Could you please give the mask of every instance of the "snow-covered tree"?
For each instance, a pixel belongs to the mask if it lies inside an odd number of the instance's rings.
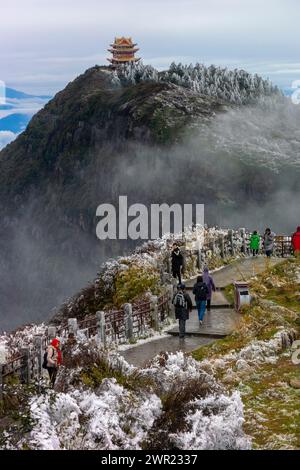
[[[280,95],[281,93],[277,87],[273,86],[270,80],[265,80],[256,74],[252,75],[244,70],[221,68],[214,65],[207,67],[202,64],[190,65],[177,64],[172,62],[168,70],[159,73],[155,68],[149,65],[145,65],[141,62],[139,63],[125,64],[118,68],[113,74],[112,79],[115,84],[118,78],[121,84],[126,85],[147,81],[172,83],[192,90],[200,94],[208,95],[226,101],[237,104],[247,104],[263,98],[267,96]]]

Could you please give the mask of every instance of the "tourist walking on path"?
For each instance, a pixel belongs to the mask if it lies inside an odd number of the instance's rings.
[[[206,307],[207,296],[209,292],[208,288],[205,282],[203,282],[203,277],[198,275],[197,280],[197,281],[193,288],[193,293],[195,296],[196,305],[198,312],[199,324],[202,325],[204,316],[205,315]]]
[[[209,270],[208,267],[204,267],[203,276],[203,282],[207,285],[208,289],[208,292],[206,300],[206,307],[209,312],[211,308],[211,302],[212,294],[213,290],[215,293],[216,289],[212,276],[209,274]]]
[[[175,307],[175,315],[179,322],[179,338],[184,338],[186,330],[186,322],[189,318],[189,314],[193,307],[192,301],[188,293],[185,292],[185,285],[180,283],[177,287],[177,291],[173,298],[173,303]]]
[[[272,256],[274,248],[275,235],[276,234],[272,232],[270,228],[267,228],[263,237],[264,249],[265,253],[268,258]]]
[[[53,389],[54,386],[58,370],[58,369],[62,362],[62,356],[59,346],[60,348],[60,341],[56,338],[54,338],[48,347],[47,352],[47,368],[49,375],[50,381],[50,385]]]
[[[172,267],[172,273],[174,278],[178,278],[178,281],[180,285],[181,283],[181,273],[183,265],[183,257],[181,252],[177,244],[175,243],[174,242],[171,255]]]
[[[292,236],[292,245],[295,256],[300,257],[300,225],[299,227],[298,225],[297,230]]]
[[[258,231],[254,231],[250,238],[250,250],[252,251],[253,255],[253,256],[257,256],[260,248],[260,237],[257,232]]]

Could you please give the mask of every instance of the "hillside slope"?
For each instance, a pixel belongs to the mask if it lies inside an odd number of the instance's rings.
[[[119,195],[128,195],[128,203],[206,203],[206,221],[211,224],[264,226],[267,217],[279,222],[277,230],[291,230],[299,221],[291,220],[290,213],[296,212],[291,203],[287,212],[282,210],[283,191],[293,201],[298,190],[299,172],[298,159],[300,143],[298,130],[299,110],[291,110],[287,103],[269,83],[255,77],[251,79],[244,71],[230,74],[216,69],[193,68],[185,71],[175,67],[161,75],[147,68],[136,71],[121,71],[120,77],[109,68],[96,66],[88,70],[55,96],[30,122],[25,132],[0,152],[0,260],[0,321],[3,329],[32,319],[41,320],[56,305],[95,275],[101,261],[108,257],[124,252],[132,243],[115,241],[99,242],[96,238],[96,207],[103,202],[117,204]],[[238,99],[243,103],[248,95],[248,105],[236,105]],[[281,218],[269,204],[275,204]],[[210,94],[204,96],[199,90]]]

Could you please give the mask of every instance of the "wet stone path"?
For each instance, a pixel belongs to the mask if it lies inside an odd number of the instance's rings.
[[[190,317],[186,324],[186,336],[183,340],[179,339],[178,328],[178,323],[174,324],[174,328],[167,331],[168,335],[139,345],[134,346],[120,353],[129,363],[141,368],[154,357],[161,352],[178,352],[176,351],[190,352],[202,346],[224,337],[231,333],[236,327],[240,319],[240,315],[233,308],[225,297],[222,291],[226,286],[236,281],[247,280],[259,273],[264,271],[268,267],[268,263],[264,257],[260,256],[256,258],[245,258],[237,261],[213,273],[212,273],[217,290],[214,294],[213,292],[211,311],[206,313],[204,318],[203,325],[199,325],[197,310],[195,309],[191,312]],[[196,279],[184,280],[193,301],[195,301],[191,291]],[[271,258],[269,265],[274,265],[284,260],[280,258]]]

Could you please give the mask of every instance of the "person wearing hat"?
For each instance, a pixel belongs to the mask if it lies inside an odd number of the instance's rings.
[[[62,362],[62,355],[60,349],[60,341],[56,338],[54,338],[49,346],[48,345],[47,352],[47,368],[49,375],[51,388],[55,387],[54,386],[58,370],[58,369]]]
[[[178,278],[178,281],[180,285],[181,283],[181,277],[183,266],[183,256],[176,242],[175,244],[174,242],[171,254],[171,256],[172,272],[173,278]]]
[[[185,337],[186,329],[186,322],[189,318],[189,314],[193,307],[191,299],[189,295],[185,290],[185,285],[181,283],[177,287],[177,291],[173,298],[173,303],[175,307],[175,315],[179,322],[179,338],[183,339]]]

